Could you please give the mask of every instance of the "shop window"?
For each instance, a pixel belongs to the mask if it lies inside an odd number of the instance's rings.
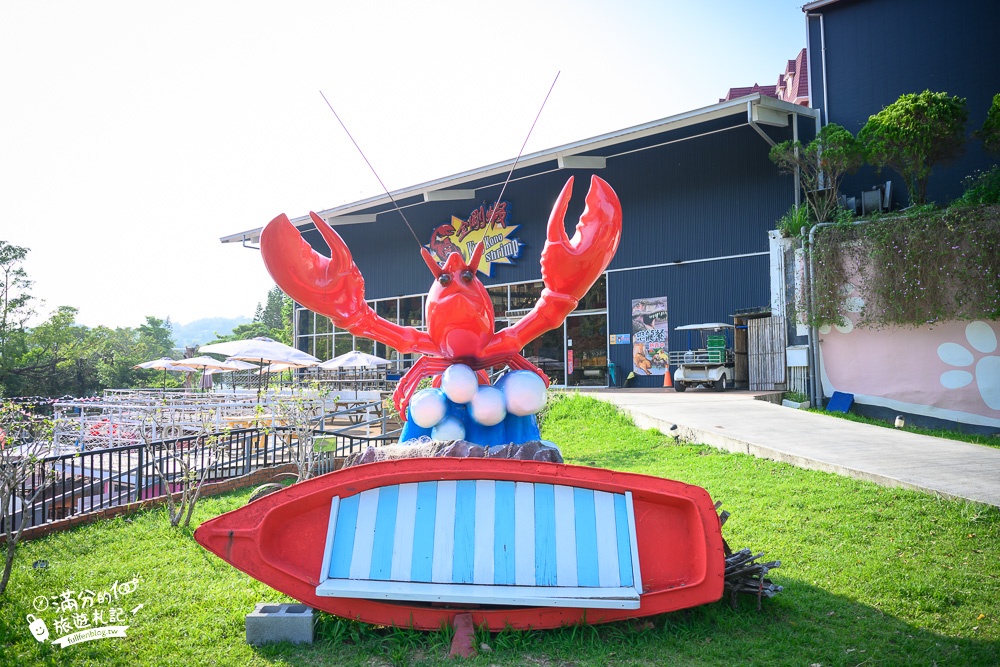
[[[565,383],[564,370],[564,352],[562,327],[558,327],[545,333],[528,343],[521,353],[527,360],[541,369],[549,378],[552,384],[561,385]]]
[[[376,314],[382,318],[393,323],[398,323],[398,307],[396,299],[388,299],[386,300],[381,300],[376,302]]]
[[[297,332],[299,336],[307,336],[314,333],[314,325],[313,327],[314,314],[310,311],[306,309],[300,309],[298,312],[298,328]]]
[[[504,317],[508,308],[508,303],[507,286],[496,286],[492,287],[488,287],[487,290],[493,306],[494,317],[499,318]]]
[[[334,336],[334,345],[333,356],[335,357],[349,352],[353,350],[353,345],[354,341],[352,335],[348,333],[339,333]]]
[[[573,355],[567,367],[567,386],[604,386],[608,385],[607,332],[607,316],[603,314],[568,317],[566,321],[566,338],[572,342],[572,346],[567,346],[567,355]]]
[[[333,336],[329,334],[315,336],[315,351],[313,354],[322,361],[332,358],[331,349],[332,351],[332,342]]]
[[[509,310],[528,310],[532,309],[540,298],[543,287],[541,280],[536,282],[510,285],[510,303]]]
[[[606,274],[599,277],[593,285],[579,302],[576,310],[603,310],[607,308]]]
[[[422,326],[423,322],[423,309],[421,296],[414,296],[399,299],[399,323],[405,326],[418,327]]]
[[[314,356],[314,351],[315,347],[314,342],[314,336],[299,336],[299,343],[297,346],[298,349]]]

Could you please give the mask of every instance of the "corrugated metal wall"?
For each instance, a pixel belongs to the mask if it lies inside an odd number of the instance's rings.
[[[631,333],[631,303],[633,299],[668,296],[670,326],[709,321],[729,322],[735,310],[769,305],[768,231],[794,201],[794,179],[779,174],[768,158],[769,145],[745,123],[745,117],[733,116],[669,133],[657,141],[674,141],[686,135],[704,135],[622,155],[635,146],[621,145],[608,148],[607,168],[596,173],[613,185],[622,202],[624,220],[621,245],[609,272],[609,333]],[[432,281],[419,253],[418,246],[396,212],[380,214],[377,223],[337,227],[365,277],[367,299],[424,293]],[[525,246],[516,265],[495,267],[493,276],[482,281],[488,285],[540,279],[539,257],[545,238],[545,227],[553,202],[571,173],[576,178],[574,197],[566,218],[570,234],[582,211],[591,171],[555,170],[511,183],[504,197],[511,205],[511,223],[521,225],[516,234]],[[478,200],[426,203],[405,209],[422,243],[429,239],[431,230],[457,216],[466,218],[470,210],[496,196],[503,178],[465,186],[477,188]],[[631,368],[631,346],[611,345],[611,360],[627,373]],[[776,142],[792,138],[792,128],[763,128]],[[719,257],[748,254],[755,256],[728,259]]]
[[[966,136],[981,127],[994,94],[1000,91],[1000,60],[995,51],[1000,30],[1000,2],[977,0],[868,0],[864,2],[838,2],[816,10],[824,19],[829,120],[857,133],[870,116],[905,94],[930,90],[966,97],[969,114]],[[987,168],[996,161],[985,153],[979,141],[969,140],[964,156],[950,165],[935,168],[929,182],[928,197],[941,203],[962,193],[962,179],[976,170]],[[892,177],[897,202],[905,202],[905,186],[892,171],[877,174],[869,167],[845,179],[842,191],[853,194]],[[812,51],[809,55],[814,107],[822,108],[822,59],[818,20],[812,19],[809,30]]]
[[[674,331],[677,326],[708,322],[732,323],[731,315],[738,309],[766,306],[769,302],[769,259],[766,253],[758,256],[727,260],[677,265],[641,270],[609,273],[608,285],[609,299],[609,334],[632,334],[631,301],[635,299],[667,296],[668,300],[668,345],[671,350],[687,350],[687,334]],[[632,370],[632,345],[611,345],[611,360],[619,369],[623,369],[622,378]],[[637,377],[634,386],[662,386],[662,377]]]
[[[570,175],[575,177],[574,196],[565,220],[570,234],[582,211],[591,173],[596,173],[613,185],[621,200],[624,216],[622,243],[611,267],[618,268],[768,250],[766,232],[794,201],[792,177],[779,175],[767,157],[769,146],[738,116],[686,129],[693,134],[717,130],[737,124],[734,129],[608,159],[607,168],[596,172],[580,170],[557,170],[522,180],[512,181],[503,197],[511,206],[511,224],[521,225],[515,233],[523,245],[521,256],[513,266],[496,266],[492,278],[481,277],[486,286],[540,279],[540,253],[545,240],[545,227],[554,200]],[[420,256],[418,245],[396,211],[379,214],[377,223],[337,226],[365,279],[367,299],[423,293],[431,283],[431,277]],[[469,184],[477,189],[478,200],[424,203],[404,209],[422,244],[428,241],[433,229],[450,221],[452,214],[465,219],[472,209],[498,195],[502,177],[485,184]],[[765,128],[778,141],[791,137],[791,128]],[[319,234],[310,233],[305,237],[316,246]]]

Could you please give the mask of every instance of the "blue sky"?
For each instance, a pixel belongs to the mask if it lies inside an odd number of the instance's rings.
[[[220,236],[260,226],[282,211],[294,217],[382,192],[318,93],[323,90],[391,190],[515,157],[557,71],[561,76],[525,150],[529,153],[715,103],[732,86],[773,83],[806,42],[801,2],[771,1],[466,2],[198,2],[148,3],[95,1],[0,4],[0,72],[0,239],[31,249],[26,265],[43,317],[60,305],[78,306],[81,324],[135,327],[149,314],[183,323],[208,316],[250,316],[272,284],[256,251],[217,242]]]

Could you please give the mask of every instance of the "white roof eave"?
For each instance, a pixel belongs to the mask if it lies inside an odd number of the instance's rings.
[[[818,114],[816,110],[754,93],[753,94],[646,123],[523,156],[517,162],[518,169],[556,160],[560,157],[575,155],[725,117],[747,113],[747,104],[763,106],[774,110],[811,116]],[[404,198],[421,196],[425,193],[459,186],[470,181],[507,174],[516,160],[510,159],[504,161],[393,191],[392,198],[398,201]],[[326,219],[366,210],[372,207],[392,203],[389,196],[383,194],[316,212],[320,217]],[[221,243],[258,243],[262,226],[253,229],[228,235],[220,238]],[[307,214],[290,220],[297,226],[312,225],[311,219]]]

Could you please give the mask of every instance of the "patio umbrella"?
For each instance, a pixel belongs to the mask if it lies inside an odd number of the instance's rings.
[[[257,361],[261,364],[279,362],[309,365],[320,362],[318,358],[267,337],[257,337],[250,339],[211,344],[200,346],[199,351],[203,352],[227,355],[231,359],[250,361]],[[259,398],[261,386],[259,382],[258,393]]]
[[[210,370],[206,369],[203,373],[200,382],[200,388],[204,390],[213,389],[213,379]]]
[[[316,362],[306,363],[274,362],[264,367],[261,370],[266,373],[277,373],[285,370],[309,367],[317,365]]]
[[[319,359],[313,356],[267,337],[257,337],[257,338],[204,345],[199,348],[199,352],[222,354],[234,359],[264,363],[282,362],[291,363],[318,363]]]
[[[161,358],[141,363],[133,366],[134,369],[148,369],[163,370],[163,389],[165,390],[166,371],[181,372],[195,372],[197,369],[193,367],[183,365],[182,361],[174,360],[168,357],[161,357]]]
[[[391,363],[390,361],[380,357],[359,351],[355,350],[338,356],[322,363],[318,367],[322,369],[327,370],[342,368],[371,368],[383,365],[387,365]]]
[[[216,362],[219,367],[206,367],[203,375],[210,377],[217,373],[233,373],[244,370],[257,370],[260,368],[258,364],[254,364],[239,360],[230,358],[222,362]],[[236,378],[229,378],[232,385],[233,394],[236,392]]]
[[[215,370],[228,371],[243,370],[247,368],[255,368],[256,366],[243,362],[232,360],[220,361],[211,357],[205,356],[183,359],[176,362],[194,368],[211,369]]]

